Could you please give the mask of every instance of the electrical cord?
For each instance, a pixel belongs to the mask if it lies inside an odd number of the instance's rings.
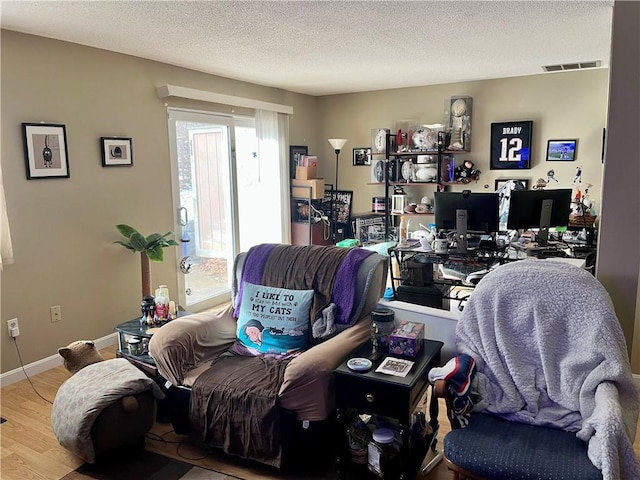
[[[321,211],[316,208],[311,204],[309,204],[312,213],[319,216],[323,225],[323,240],[329,240],[331,233],[330,227],[331,227],[330,223],[327,216]]]
[[[16,337],[12,337],[13,340],[15,345],[19,360],[20,364],[20,365],[25,376],[35,393],[42,399],[48,403],[53,405],[53,402],[49,400],[39,393],[33,384],[26,371],[24,367],[23,363],[17,342]]]
[[[196,446],[183,440],[175,441],[165,439],[165,436],[176,432],[174,430],[170,430],[161,435],[156,434],[152,432],[148,432],[145,437],[145,438],[149,440],[161,442],[167,444],[177,444],[176,453],[179,457],[190,462],[202,460],[208,458],[208,453],[202,456],[198,457],[191,457],[187,456],[180,452],[181,447],[188,445]],[[242,478],[225,472],[226,478],[231,478],[240,480],[244,480]],[[195,446],[206,451],[212,452],[212,450],[205,446],[200,447]]]
[[[174,441],[165,439],[165,436],[169,434],[176,433],[172,430],[160,435],[156,434],[152,432],[148,432],[145,436],[146,439],[161,442],[165,444],[176,444],[176,454],[181,458],[190,461],[198,461],[207,458],[208,454],[198,457],[191,457],[184,454],[180,452],[181,448],[189,444],[184,440],[180,440]]]

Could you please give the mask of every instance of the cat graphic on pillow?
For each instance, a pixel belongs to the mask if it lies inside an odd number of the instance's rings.
[[[279,356],[291,354],[305,350],[308,345],[308,334],[310,309],[313,298],[313,290],[293,290],[271,287],[267,287],[245,283],[243,287],[242,302],[239,317],[237,321],[236,340],[232,350],[241,355],[274,355]]]
[[[258,319],[249,319],[239,330],[238,336],[246,347],[251,350],[261,353],[289,353],[299,350],[302,343],[306,344],[306,331],[299,328],[292,328],[287,331],[283,328],[270,327],[266,328]],[[301,342],[301,339],[296,337],[304,337],[305,341]]]

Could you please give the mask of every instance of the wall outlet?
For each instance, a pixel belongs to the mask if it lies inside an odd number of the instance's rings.
[[[10,338],[14,338],[19,336],[19,329],[18,318],[12,318],[14,319],[7,320],[8,331]]]
[[[54,306],[51,306],[50,309],[51,322],[54,323],[54,322],[58,322],[62,320],[61,313],[61,307],[58,305]]]

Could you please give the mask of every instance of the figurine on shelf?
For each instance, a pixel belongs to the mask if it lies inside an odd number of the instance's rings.
[[[466,102],[472,100],[469,98],[451,98],[452,102],[450,108],[450,115],[451,137],[447,148],[453,150],[470,150],[470,136],[471,106]]]
[[[463,164],[455,168],[454,173],[454,178],[456,182],[464,183],[468,183],[472,180],[478,181],[481,172],[477,169],[474,168],[474,163],[469,160],[465,160]]]
[[[545,188],[548,184],[549,182],[544,180],[543,178],[539,178],[536,182],[534,186],[532,187],[534,191],[535,190],[541,190]]]

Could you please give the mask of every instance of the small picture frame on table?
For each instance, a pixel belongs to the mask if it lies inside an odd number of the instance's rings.
[[[132,138],[120,137],[101,137],[102,165],[104,167],[119,166],[133,166],[132,149]]]
[[[547,144],[546,161],[574,161],[576,157],[577,140],[573,139],[571,140],[548,140]]]
[[[65,125],[59,124],[31,123],[22,123],[22,127],[25,159],[27,179],[58,178],[70,178],[68,151]]]
[[[290,179],[294,179],[296,172],[296,166],[300,165],[300,157],[304,155],[308,155],[308,146],[296,145],[290,145],[289,149],[290,157]]]
[[[365,147],[360,147],[358,148],[353,148],[353,166],[371,166],[371,148]]]

